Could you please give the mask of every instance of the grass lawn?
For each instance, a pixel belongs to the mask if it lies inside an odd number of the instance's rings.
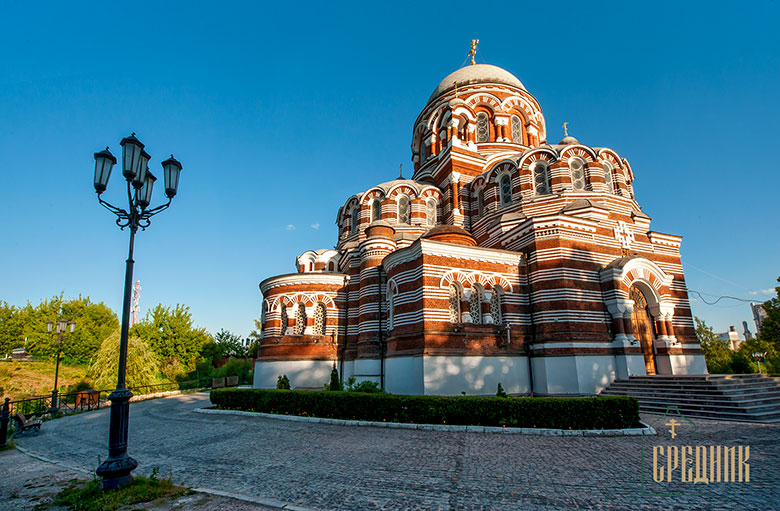
[[[51,393],[54,382],[55,365],[54,361],[32,362],[8,361],[0,361],[0,393],[3,397],[9,397],[14,400],[26,397],[45,395]],[[84,379],[87,371],[87,366],[68,366],[60,363],[58,385],[62,392],[66,387]]]

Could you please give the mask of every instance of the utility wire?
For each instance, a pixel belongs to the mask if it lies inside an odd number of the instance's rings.
[[[751,303],[757,300],[750,300],[726,295],[718,296],[714,302],[708,302],[704,297],[701,292],[696,291],[689,288],[686,288],[688,292],[697,295],[705,304],[709,305],[713,305],[717,304],[720,300],[725,299],[730,299],[742,302]],[[716,296],[715,294],[711,296]]]

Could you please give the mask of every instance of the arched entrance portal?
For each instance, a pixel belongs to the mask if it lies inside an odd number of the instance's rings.
[[[655,355],[653,351],[654,341],[654,335],[651,317],[648,308],[647,299],[641,290],[635,286],[630,287],[630,297],[634,304],[632,315],[632,321],[635,339],[639,340],[644,357],[647,375],[653,375],[657,374]]]

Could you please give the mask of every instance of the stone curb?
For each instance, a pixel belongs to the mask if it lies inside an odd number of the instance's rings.
[[[233,410],[220,410],[209,407],[193,409],[197,413],[247,416],[299,422],[320,423],[352,426],[423,430],[430,431],[490,433],[547,436],[608,437],[623,436],[635,436],[656,435],[656,430],[643,422],[644,428],[608,429],[600,430],[569,430],[537,428],[492,427],[482,426],[442,425],[378,422],[283,415]]]
[[[319,511],[312,508],[308,508],[285,503],[277,500],[244,495],[225,491],[207,488],[192,488],[192,491],[202,493],[231,498],[247,502],[258,504],[269,507],[289,511]]]
[[[94,475],[94,471],[86,470],[82,468],[69,465],[60,461],[51,459],[28,450],[28,449],[21,447],[16,441],[15,446],[16,450],[32,458],[64,468],[73,471],[78,472],[89,475]]]

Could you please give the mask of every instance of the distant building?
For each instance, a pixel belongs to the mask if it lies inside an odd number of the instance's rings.
[[[767,313],[762,304],[758,304],[750,303],[751,309],[753,314],[754,320],[756,327],[756,331],[757,335],[760,334],[761,326],[763,320],[767,317]]]
[[[739,334],[737,331],[735,326],[729,326],[729,331],[722,333],[716,333],[717,339],[722,341],[728,344],[729,348],[734,351],[737,351],[743,341],[739,338]]]

